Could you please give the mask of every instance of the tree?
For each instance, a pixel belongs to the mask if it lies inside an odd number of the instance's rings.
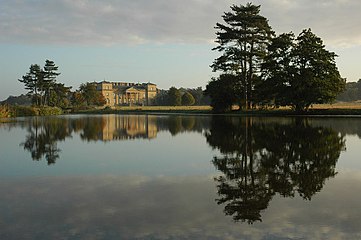
[[[49,96],[48,103],[49,106],[55,106],[64,108],[68,106],[70,104],[69,100],[70,96],[70,91],[71,87],[67,87],[60,83],[54,83],[51,91]]]
[[[177,88],[173,87],[171,87],[168,92],[168,95],[169,105],[174,106],[180,106],[181,104],[181,96],[180,92]]]
[[[359,100],[361,99],[361,79],[359,79],[358,82],[347,82],[345,88],[345,89],[342,93],[337,96],[337,100],[340,101],[344,101],[349,102]]]
[[[251,223],[262,220],[262,213],[268,206],[273,197],[277,194],[283,197],[293,197],[297,194],[306,200],[310,200],[316,193],[320,192],[328,179],[333,178],[337,174],[336,165],[341,153],[345,148],[345,142],[344,135],[328,127],[322,127],[317,124],[312,125],[306,119],[284,119],[284,121],[269,121],[269,119],[225,116],[216,116],[212,118],[211,127],[204,134],[208,143],[213,149],[217,149],[219,153],[213,157],[212,162],[221,175],[214,178],[217,185],[217,192],[219,196],[215,202],[224,205],[224,214],[231,216],[236,221],[241,221]]]
[[[189,106],[190,106],[194,105],[195,101],[195,99],[191,93],[187,92],[185,92],[182,96],[181,101],[182,105]]]
[[[232,110],[232,105],[238,103],[240,98],[239,93],[240,93],[238,85],[238,80],[237,76],[230,74],[222,74],[217,78],[211,80],[206,87],[205,94],[211,98],[211,105],[214,112],[224,112]]]
[[[269,48],[269,54],[265,62],[262,66],[264,80],[264,84],[261,88],[266,89],[273,85],[271,97],[274,97],[276,104],[283,105],[290,105],[297,111],[306,111],[312,104],[319,103],[328,103],[334,101],[338,95],[342,92],[345,87],[345,79],[341,78],[335,62],[336,54],[325,49],[322,39],[315,35],[309,28],[301,32],[295,40],[293,34],[283,34],[273,40]]]
[[[28,95],[32,96],[34,103],[39,106],[45,104],[49,104],[50,93],[56,83],[56,77],[61,74],[57,72],[58,68],[52,60],[46,60],[45,65],[43,69],[37,64],[33,64],[31,65],[28,73],[21,78],[23,79],[17,79],[21,82],[24,83],[25,87],[28,91]]]
[[[222,17],[226,24],[217,23],[215,28],[219,31],[216,33],[218,46],[213,49],[223,53],[220,57],[216,59],[211,66],[214,71],[221,71],[227,73],[231,73],[237,76],[239,84],[242,88],[242,94],[243,102],[246,108],[250,108],[254,99],[253,98],[254,79],[258,72],[260,67],[259,65],[264,55],[268,43],[273,33],[267,19],[259,14],[260,12],[260,6],[258,6],[248,3],[244,7],[243,5],[237,6],[235,5],[231,6],[231,12],[226,12]]]
[[[56,82],[56,77],[61,74],[57,72],[58,70],[58,66],[55,65],[54,61],[48,60],[46,60],[43,72],[44,72],[44,77],[42,86],[44,90],[44,103],[49,105],[49,101],[50,95],[51,90],[54,89]]]
[[[82,95],[87,105],[93,105],[102,106],[107,103],[104,97],[96,88],[96,84],[87,82],[88,83],[82,84],[80,85],[79,90],[79,91]]]
[[[25,89],[29,91],[28,92],[27,94],[33,97],[33,101],[34,101],[36,105],[41,105],[41,99],[38,98],[38,95],[41,94],[41,87],[43,80],[44,76],[43,72],[38,64],[32,64],[31,66],[30,64],[29,72],[20,79],[17,80],[25,84]]]

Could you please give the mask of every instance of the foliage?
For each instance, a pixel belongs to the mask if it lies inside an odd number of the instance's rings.
[[[190,93],[194,97],[195,101],[194,105],[210,105],[210,100],[209,96],[205,96],[204,94],[204,90],[203,92],[202,87],[199,87],[195,88],[189,88],[185,90]]]
[[[206,87],[205,94],[211,98],[211,105],[214,112],[222,112],[231,111],[232,105],[238,103],[240,98],[238,84],[238,80],[237,76],[230,74],[222,74],[216,79],[212,79]]]
[[[171,87],[168,92],[168,97],[169,105],[172,106],[181,106],[181,95],[180,91],[176,88],[175,87]]]
[[[59,85],[57,84],[56,83],[56,77],[60,75],[61,74],[57,72],[58,70],[58,66],[55,65],[54,61],[48,60],[46,60],[45,65],[43,70],[44,76],[42,86],[44,93],[44,102],[46,105],[50,105],[49,102],[49,100],[51,92],[59,89]],[[62,85],[63,87],[65,86],[63,85]]]
[[[68,96],[64,96],[65,89],[70,89],[61,84],[56,83],[56,77],[61,74],[57,72],[59,67],[55,65],[54,61],[46,60],[44,68],[42,68],[37,64],[32,64],[29,69],[29,72],[20,79],[17,80],[21,82],[25,85],[25,89],[28,90],[28,95],[32,97],[33,103],[37,106],[42,106],[46,105],[57,106],[65,106],[65,101],[64,99]],[[60,88],[63,92],[59,93]],[[69,91],[65,92],[68,93]],[[56,95],[61,94],[58,96]]]
[[[10,113],[12,112],[10,107],[8,106],[10,105],[0,105],[0,118],[6,118],[11,117],[12,114]]]
[[[24,83],[26,91],[27,90],[28,90],[28,94],[33,96],[37,96],[42,94],[42,86],[44,75],[43,71],[41,69],[40,65],[36,64],[32,64],[29,68],[29,72],[20,79],[17,80],[23,83]],[[40,105],[42,104],[41,99],[36,98],[36,102],[35,103],[36,105]]]
[[[358,82],[347,82],[345,88],[345,90],[337,96],[337,100],[342,101],[349,102],[354,101],[361,100],[361,79],[359,79]]]
[[[89,106],[102,106],[106,104],[106,101],[104,97],[96,88],[96,84],[87,82],[88,83],[82,84],[81,84],[79,88],[79,92],[74,96],[74,100],[76,105],[80,105],[82,100],[84,100],[85,104]],[[79,94],[80,92],[81,96]]]
[[[215,178],[219,197],[216,201],[224,206],[224,212],[228,215],[232,216],[234,220],[251,223],[262,220],[261,212],[267,208],[270,201],[277,193],[284,197],[293,197],[297,194],[306,200],[310,200],[313,196],[323,188],[326,180],[336,175],[336,164],[339,158],[341,151],[345,149],[345,143],[344,136],[328,128],[311,126],[308,122],[301,119],[291,119],[287,122],[270,122],[260,119],[232,117],[214,117],[212,120],[211,129],[205,134],[207,141],[213,148],[218,149],[221,154],[213,158],[212,163],[223,174]]]
[[[183,106],[191,106],[195,104],[195,100],[192,94],[188,92],[186,92],[182,95],[181,102]]]
[[[160,90],[158,94],[157,94],[153,100],[154,101],[154,105],[159,106],[165,106],[169,104],[169,100],[168,91],[164,90]]]
[[[295,40],[293,33],[287,34],[283,34],[273,39],[271,44],[268,48],[269,52],[262,67],[263,77],[263,82],[257,87],[260,92],[266,93],[266,100],[274,100],[276,105],[290,105],[297,111],[303,111],[308,109],[312,104],[321,103],[329,103],[335,100],[338,94],[342,92],[345,86],[345,80],[341,78],[335,62],[336,54],[325,49],[322,39],[318,37],[309,29],[302,31]]]
[[[69,106],[70,105],[70,101],[69,101],[71,90],[70,92],[71,87],[67,87],[60,83],[56,83],[52,85],[54,86],[50,92],[49,99],[49,106],[59,106],[57,107],[65,108]]]
[[[13,114],[15,117],[28,116],[43,116],[58,115],[62,114],[62,110],[60,108],[56,107],[43,106],[39,107],[25,106],[13,106],[12,108]]]
[[[238,85],[241,87],[243,102],[248,109],[254,100],[253,97],[254,79],[259,69],[259,65],[264,55],[268,43],[273,33],[267,19],[259,14],[260,12],[260,7],[249,3],[245,5],[236,6],[236,5],[231,6],[231,12],[226,12],[222,17],[226,24],[217,23],[215,28],[219,31],[216,32],[218,46],[213,49],[223,53],[220,57],[216,59],[211,66],[214,71],[221,71],[225,73],[230,73],[238,77]]]

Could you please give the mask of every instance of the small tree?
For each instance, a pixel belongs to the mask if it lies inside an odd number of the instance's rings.
[[[232,110],[232,105],[240,102],[239,90],[237,86],[238,80],[237,76],[230,74],[222,74],[216,79],[212,79],[208,84],[205,91],[205,95],[208,95],[211,99],[211,104],[214,112],[224,112]]]
[[[181,104],[181,96],[180,92],[177,88],[173,87],[171,87],[168,92],[168,95],[169,105],[174,106],[180,106]]]
[[[194,105],[195,101],[195,100],[192,94],[188,92],[185,92],[182,97],[181,99],[182,105],[186,106],[190,106]]]

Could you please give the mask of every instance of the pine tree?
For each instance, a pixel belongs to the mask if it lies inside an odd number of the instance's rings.
[[[213,49],[223,53],[220,57],[216,59],[212,65],[213,71],[222,71],[226,73],[230,73],[238,76],[239,85],[242,86],[243,101],[246,108],[250,108],[254,99],[253,98],[254,79],[259,72],[260,64],[265,53],[266,48],[273,33],[267,19],[259,14],[260,12],[260,6],[258,6],[248,3],[244,7],[243,5],[237,6],[235,5],[231,6],[231,12],[227,12],[222,16],[226,24],[217,23],[215,28],[219,31],[216,33],[218,46]]]

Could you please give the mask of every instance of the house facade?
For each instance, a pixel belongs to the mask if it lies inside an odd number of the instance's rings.
[[[126,105],[130,106],[135,105],[142,105],[140,106],[148,105],[152,105],[153,101],[156,96],[158,91],[157,89],[157,85],[152,83],[137,83],[117,82],[113,82],[103,81],[98,83],[97,84],[97,90],[100,91],[106,100],[106,106],[117,106]]]

